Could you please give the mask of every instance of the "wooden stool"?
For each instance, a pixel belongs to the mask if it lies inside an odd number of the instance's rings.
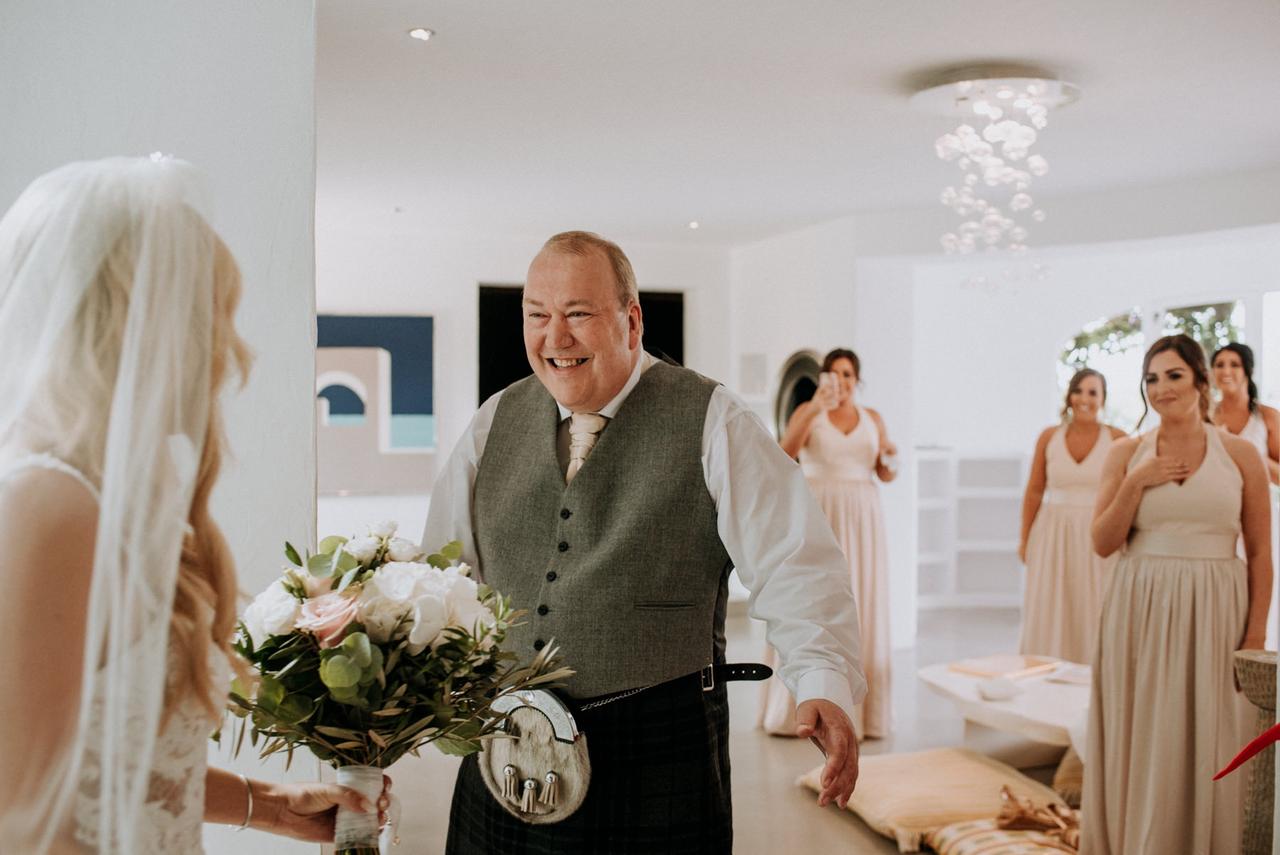
[[[1245,823],[1242,846],[1242,855],[1271,855],[1273,839],[1274,787],[1274,768],[1275,748],[1273,744],[1255,756],[1250,764],[1246,795]],[[1258,708],[1257,725],[1249,739],[1276,723],[1276,651],[1242,650],[1235,653],[1235,673],[1246,698]]]

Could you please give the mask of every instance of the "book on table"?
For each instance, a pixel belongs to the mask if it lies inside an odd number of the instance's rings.
[[[1014,679],[1051,672],[1059,666],[1059,660],[1046,657],[1015,654],[998,654],[988,656],[961,660],[948,665],[948,670],[967,675],[982,678],[1003,678]]]

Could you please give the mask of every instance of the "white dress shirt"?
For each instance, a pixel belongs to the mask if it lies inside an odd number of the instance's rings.
[[[706,485],[717,511],[717,531],[742,581],[749,590],[748,614],[767,623],[766,636],[781,658],[780,676],[799,703],[819,697],[833,702],[849,714],[867,691],[860,661],[859,630],[848,565],[825,516],[813,498],[796,463],[784,453],[756,415],[722,385],[710,397],[703,430],[701,461]],[[422,546],[432,549],[452,540],[462,541],[464,560],[476,564],[472,503],[474,483],[501,392],[483,403],[440,472],[433,489]],[[611,420],[655,358],[644,352],[624,387],[599,413]],[[568,419],[570,411],[560,406],[561,419]]]

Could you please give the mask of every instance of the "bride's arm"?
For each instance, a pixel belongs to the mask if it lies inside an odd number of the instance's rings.
[[[335,784],[313,783],[279,784],[241,778],[238,774],[211,767],[206,774],[205,822],[240,825],[247,821],[250,828],[309,841],[332,842],[336,807],[341,806],[360,812],[370,812],[377,809],[355,790]],[[384,794],[391,782],[384,775]]]
[[[84,654],[85,624],[92,572],[97,515],[97,502],[79,482],[61,473],[45,469],[32,469],[0,487],[0,579],[5,580],[0,601],[0,685],[7,687],[0,695],[0,759],[0,805],[9,815],[0,827],[8,827],[24,808],[41,810],[41,789],[49,783],[49,773],[55,770],[62,750],[72,742],[78,714]]]

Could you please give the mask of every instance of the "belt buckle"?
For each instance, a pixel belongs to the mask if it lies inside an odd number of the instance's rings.
[[[701,688],[704,693],[712,691],[715,686],[714,669],[714,665],[708,665],[701,670],[700,674]]]

